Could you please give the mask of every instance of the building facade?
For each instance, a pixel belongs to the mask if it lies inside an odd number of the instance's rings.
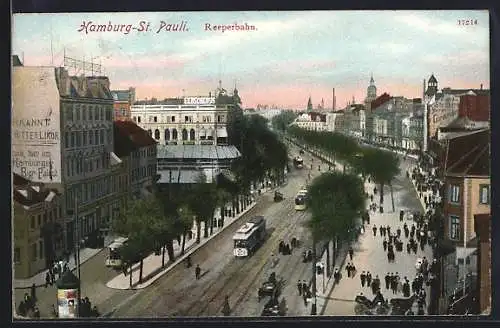
[[[46,188],[42,183],[34,183],[14,173],[13,176],[13,198],[14,206],[13,211],[14,247],[14,275],[16,279],[21,279],[30,277],[51,266],[54,261],[62,256],[64,251],[63,232],[63,228],[64,222],[62,212],[62,199],[57,190]]]
[[[110,215],[111,205],[115,196],[110,190],[111,159],[113,151],[113,98],[109,89],[109,78],[102,76],[70,76],[66,69],[58,67],[30,67],[24,66],[13,68],[13,163],[13,171],[32,181],[46,183],[48,187],[55,188],[62,193],[63,203],[65,246],[66,250],[72,250],[76,241],[99,233],[100,228]],[[36,155],[38,159],[29,158]]]
[[[477,267],[479,282],[478,284],[479,288],[479,306],[481,314],[491,314],[491,269],[492,265],[491,250],[491,215],[481,214],[475,216],[475,231],[479,238],[478,261],[478,269]]]
[[[143,102],[132,105],[131,110],[132,119],[139,126],[145,130],[160,144],[180,145],[182,144],[223,145],[227,144],[227,132],[226,128],[229,108],[229,105],[216,105],[216,97],[186,97],[177,99],[177,104],[174,104],[170,101],[165,101],[153,103],[149,102]]]
[[[111,91],[113,97],[114,119],[116,121],[121,121],[125,120],[127,121],[131,120],[131,106],[135,101],[135,88],[130,87],[128,90],[115,90]]]
[[[314,131],[329,131],[330,123],[327,122],[327,118],[329,114],[324,114],[316,112],[308,112],[302,113],[290,124],[295,125],[303,129]]]
[[[123,169],[120,174],[122,180],[122,184],[125,189],[129,199],[139,199],[146,195],[157,180],[157,142],[150,136],[148,132],[141,128],[133,122],[129,121],[114,122],[115,147],[115,151],[120,160],[123,164]],[[121,197],[122,201],[126,200],[126,197]]]

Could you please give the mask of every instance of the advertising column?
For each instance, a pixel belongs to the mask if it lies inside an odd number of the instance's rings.
[[[79,281],[77,277],[68,269],[56,283],[57,289],[58,318],[77,318],[79,317],[78,313],[79,297],[78,293]]]

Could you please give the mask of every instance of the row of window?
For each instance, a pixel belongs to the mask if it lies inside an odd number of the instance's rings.
[[[141,158],[152,157],[156,158],[156,146],[152,146],[148,147],[144,147],[136,151],[135,151],[131,154],[132,158]],[[149,135],[151,136],[151,134],[149,131]]]
[[[121,108],[123,109],[115,109],[115,118],[118,117],[128,117],[130,113],[126,108]]]
[[[66,104],[65,107],[66,121],[71,121],[75,122],[80,121],[104,121],[102,120],[113,121],[113,110],[112,105],[106,106],[101,105],[71,104]]]
[[[200,122],[207,123],[211,123],[212,121],[213,116],[211,115],[201,115],[201,119],[197,120],[193,115],[186,115],[185,114],[183,123],[191,123],[195,122],[196,123]],[[159,117],[157,116],[149,116],[148,119],[149,123],[165,123],[165,120],[162,122],[159,121]],[[166,119],[166,123],[176,123],[176,116],[167,116]],[[225,121],[225,115],[217,115],[216,118],[217,123],[224,123]],[[133,121],[139,123],[141,123],[141,116],[133,116]]]
[[[77,193],[76,194],[78,198],[78,203],[85,203],[90,202],[103,197],[109,194],[112,187],[111,184],[112,180],[111,179],[112,176],[105,176],[89,182],[85,182],[81,184]],[[75,189],[69,189],[66,195],[67,208],[74,208],[75,198]]]
[[[132,182],[134,182],[138,180],[140,180],[146,177],[152,177],[153,175],[156,171],[156,167],[155,163],[150,165],[144,166],[136,168],[132,170]]]
[[[34,230],[39,228],[48,222],[52,222],[57,220],[61,215],[61,209],[62,208],[59,207],[44,211],[44,213],[39,213],[36,217],[33,215],[30,216],[30,230]]]
[[[479,186],[479,204],[485,205],[489,205],[490,203],[490,186],[485,184]],[[449,188],[449,201],[450,203],[459,204],[460,202],[460,186],[451,184]]]
[[[92,130],[82,131],[65,132],[65,148],[68,149],[68,148],[83,147],[91,145],[97,145],[112,144],[112,130],[104,129],[99,129],[95,130],[91,129]]]
[[[110,154],[106,152],[107,153],[102,153],[98,156],[95,156],[91,158],[69,158],[65,159],[66,165],[66,176],[71,177],[76,175],[85,174],[102,169],[108,169],[110,164]]]

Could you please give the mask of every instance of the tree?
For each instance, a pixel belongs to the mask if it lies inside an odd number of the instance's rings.
[[[196,243],[201,243],[201,222],[205,222],[204,234],[204,238],[208,238],[208,223],[212,224],[213,217],[217,204],[216,187],[215,183],[207,183],[207,176],[202,172],[200,172],[195,185],[191,191],[188,203],[189,208],[192,210],[196,217],[197,227]]]
[[[363,169],[366,174],[367,175],[372,177],[375,183],[380,184],[380,205],[382,206],[384,199],[384,185],[389,184],[391,191],[392,209],[395,211],[392,184],[393,179],[400,173],[399,158],[391,152],[374,148],[367,147],[363,149]]]
[[[178,223],[178,229],[182,234],[182,239],[181,254],[184,254],[185,249],[185,245],[186,235],[188,234],[192,227],[195,214],[194,213],[187,204],[183,204],[178,210],[178,214],[179,218]]]
[[[349,237],[349,232],[354,231],[355,220],[363,209],[365,200],[363,182],[357,176],[349,174],[342,174],[335,172],[327,172],[314,179],[311,185],[308,189],[308,207],[312,215],[307,224],[312,234],[313,246],[313,292],[316,293],[316,275],[315,271],[316,259],[316,242],[323,240],[330,240],[333,238],[339,238],[346,241]],[[316,314],[315,303],[311,314]]]
[[[271,119],[271,123],[274,129],[281,132],[285,132],[288,128],[291,123],[296,119],[298,115],[295,111],[287,110],[289,111],[283,111],[279,114],[275,116]]]

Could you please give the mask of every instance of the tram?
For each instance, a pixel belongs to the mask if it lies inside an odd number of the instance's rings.
[[[293,159],[294,167],[298,169],[302,169],[303,167],[303,159],[299,156],[298,156]]]
[[[308,193],[306,189],[301,189],[297,194],[295,198],[295,210],[300,211],[306,210],[307,206],[306,201],[307,203],[307,197]]]
[[[266,221],[264,216],[256,216],[250,220],[238,229],[233,237],[234,245],[233,255],[236,257],[247,257],[254,253],[257,248],[261,245],[265,238],[266,232]]]

